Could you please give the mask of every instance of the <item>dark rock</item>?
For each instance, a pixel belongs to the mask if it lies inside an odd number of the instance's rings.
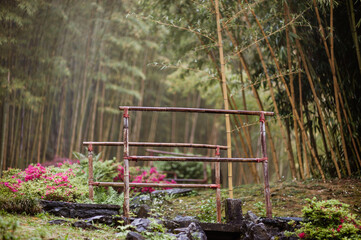
[[[92,223],[84,221],[78,221],[76,222],[75,222],[71,225],[74,227],[76,227],[86,229],[100,229],[92,225]]]
[[[150,215],[150,207],[148,205],[144,204],[142,204],[139,208],[137,215],[137,218],[148,218]]]
[[[242,219],[243,221],[242,210],[242,201],[239,199],[226,199],[225,215],[227,224],[228,223],[241,223]]]
[[[176,234],[177,240],[207,240],[207,237],[205,233],[201,227],[198,223],[193,222],[191,223],[190,223],[188,227],[184,228],[180,228],[173,230],[176,232],[178,232],[177,236]]]
[[[54,225],[58,225],[69,224],[70,222],[65,220],[57,219],[58,220],[54,220],[48,221],[48,223]]]
[[[152,192],[151,194],[152,196],[163,195],[167,195],[184,196],[190,194],[192,191],[192,189],[178,188],[171,188],[173,189],[161,190],[157,190]]]
[[[244,219],[247,221],[254,222],[252,223],[257,223],[257,220],[260,218],[252,212],[250,211],[248,211],[245,216]]]
[[[186,223],[190,222],[188,223],[193,222],[198,222],[200,221],[195,218],[196,217],[190,216],[178,216],[180,215],[176,216],[173,220],[173,221],[178,222],[188,222]]]
[[[182,227],[184,228],[178,228],[174,229],[174,232],[178,234],[178,233],[182,233],[187,232],[188,227],[187,229],[187,227]]]
[[[170,220],[166,220],[166,219],[162,221],[162,223],[164,226],[166,228],[170,230],[173,230],[181,226],[176,222]]]
[[[135,227],[137,232],[143,232],[147,230],[151,222],[149,219],[139,218],[137,218],[130,224]]]
[[[117,205],[97,204],[87,204],[73,203],[54,201],[46,201],[44,200],[39,202],[42,206],[43,210],[49,213],[57,216],[61,216],[71,218],[88,218],[101,215],[108,215],[106,216],[118,215],[121,207]]]
[[[201,227],[198,223],[192,222],[188,227],[190,236],[192,240],[207,240],[207,237],[205,233]]]
[[[149,194],[141,194],[143,195],[138,195],[133,197],[130,202],[130,209],[134,209],[133,210],[140,207],[143,204],[151,204],[152,202]]]
[[[126,237],[126,240],[145,240],[146,238],[139,234],[140,233],[134,232],[129,232]]]
[[[176,237],[177,240],[191,240],[188,236],[188,234],[184,232],[177,234]]]
[[[250,231],[251,233],[252,239],[257,240],[267,240],[271,238],[267,231],[267,230],[264,224],[262,223],[258,223],[260,224],[255,224],[251,227]]]
[[[99,223],[109,225],[113,224],[114,218],[110,216],[109,216],[99,215],[101,216],[96,216],[89,218],[85,219],[85,221],[95,223]]]

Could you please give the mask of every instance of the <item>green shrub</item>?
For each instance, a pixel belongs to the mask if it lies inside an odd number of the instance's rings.
[[[177,174],[177,178],[184,179],[203,179],[203,163],[201,162],[182,162],[178,161],[174,162],[163,162],[157,161],[159,162],[154,162],[154,166],[159,170],[157,171],[162,171],[173,172]],[[176,148],[175,153],[181,153]],[[169,175],[169,177],[173,177],[173,175]]]
[[[307,221],[307,222],[300,223],[302,227],[295,232],[299,238],[304,239],[344,239],[342,240],[351,239],[361,239],[361,221],[357,219],[355,215],[351,214],[349,210],[349,205],[341,203],[337,200],[317,201],[315,197],[312,200],[308,199],[309,205],[302,210],[303,216]]]

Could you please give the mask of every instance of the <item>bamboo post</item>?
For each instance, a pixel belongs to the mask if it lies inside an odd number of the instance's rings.
[[[221,199],[220,182],[220,163],[219,161],[215,163],[215,175],[217,188],[216,189],[216,200],[217,218],[217,222],[220,223],[221,223]],[[220,158],[220,149],[221,148],[217,147],[216,152],[216,157]]]
[[[93,200],[94,195],[93,188],[93,152],[93,148],[91,144],[88,147],[88,168],[89,168],[88,172],[88,176],[89,194],[89,199],[92,200]]]
[[[266,142],[265,123],[265,118],[264,113],[260,113],[260,129],[261,141],[261,145],[262,157],[266,159],[266,160],[262,162],[263,167],[264,179],[264,190],[265,198],[266,210],[266,214],[267,218],[272,218],[272,208],[270,198],[269,175],[268,177],[268,164],[267,155]]]
[[[124,165],[124,197],[123,210],[124,216],[128,222],[129,217],[129,166],[129,162],[128,158],[129,154],[129,131],[128,127],[129,119],[128,108],[124,108],[123,119],[124,122],[123,127],[123,133],[124,151],[123,155]]]
[[[225,65],[223,53],[223,47],[221,30],[220,19],[219,5],[218,0],[215,1],[216,18],[217,28],[218,42],[219,54],[221,69],[222,85],[222,91],[224,103],[224,107],[226,111],[229,110],[229,109],[226,80],[225,71]],[[228,158],[232,158],[231,139],[231,128],[230,123],[229,114],[225,114],[226,127],[227,141],[227,154]],[[228,184],[229,198],[233,199],[233,190],[232,163],[228,162]]]

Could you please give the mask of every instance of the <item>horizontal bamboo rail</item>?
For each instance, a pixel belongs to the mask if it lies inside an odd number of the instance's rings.
[[[214,109],[190,108],[170,107],[146,107],[126,106],[119,106],[119,109],[123,111],[124,110],[126,109],[130,111],[152,111],[173,112],[185,112],[202,113],[223,114],[231,114],[252,115],[261,115],[262,113],[266,116],[273,116],[274,114],[273,112],[259,111],[238,110],[234,110]]]
[[[129,187],[155,187],[164,188],[169,187],[188,188],[216,188],[221,187],[217,184],[177,184],[171,183],[173,184],[161,183],[129,183]],[[122,182],[93,182],[92,185],[95,186],[107,186],[124,187],[125,184]]]
[[[203,144],[183,143],[167,143],[147,142],[128,142],[129,146],[146,147],[175,147],[196,148],[202,148],[215,149],[218,147],[222,150],[226,150],[228,146],[223,146],[207,144]],[[99,146],[124,146],[125,142],[83,142],[83,145],[88,146],[88,145]]]
[[[261,162],[269,160],[266,158],[227,158],[207,157],[178,157],[158,156],[128,156],[127,159],[133,161],[180,161],[201,162]]]

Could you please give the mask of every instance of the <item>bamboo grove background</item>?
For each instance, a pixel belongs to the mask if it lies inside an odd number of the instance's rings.
[[[63,0],[5,0],[0,3],[0,165],[1,172],[11,166],[23,168],[31,163],[41,163],[54,158],[72,158],[73,151],[84,151],[81,143],[85,140],[106,141],[121,141],[121,115],[116,106],[123,105],[148,106],[171,106],[224,108],[223,98],[231,109],[266,110],[275,112],[276,116],[267,120],[267,133],[272,179],[341,178],[360,175],[360,140],[361,126],[360,115],[361,65],[360,46],[361,2],[357,0],[334,1],[316,0],[301,1],[223,0],[219,2],[219,22],[223,41],[218,42],[215,1],[192,0],[167,1]],[[131,115],[131,141],[199,142],[226,145],[225,117],[213,115],[148,113],[137,112]],[[249,117],[230,118],[234,156],[252,157],[259,154],[258,119]],[[235,165],[233,173],[235,184],[260,182],[257,166],[250,165]],[[120,161],[121,150],[114,148],[95,149],[102,152],[104,160],[115,157]],[[224,57],[220,57],[219,45],[224,50]],[[222,167],[225,179],[227,166]],[[227,97],[222,97],[222,86]],[[209,152],[198,152],[202,154],[213,154]]]

